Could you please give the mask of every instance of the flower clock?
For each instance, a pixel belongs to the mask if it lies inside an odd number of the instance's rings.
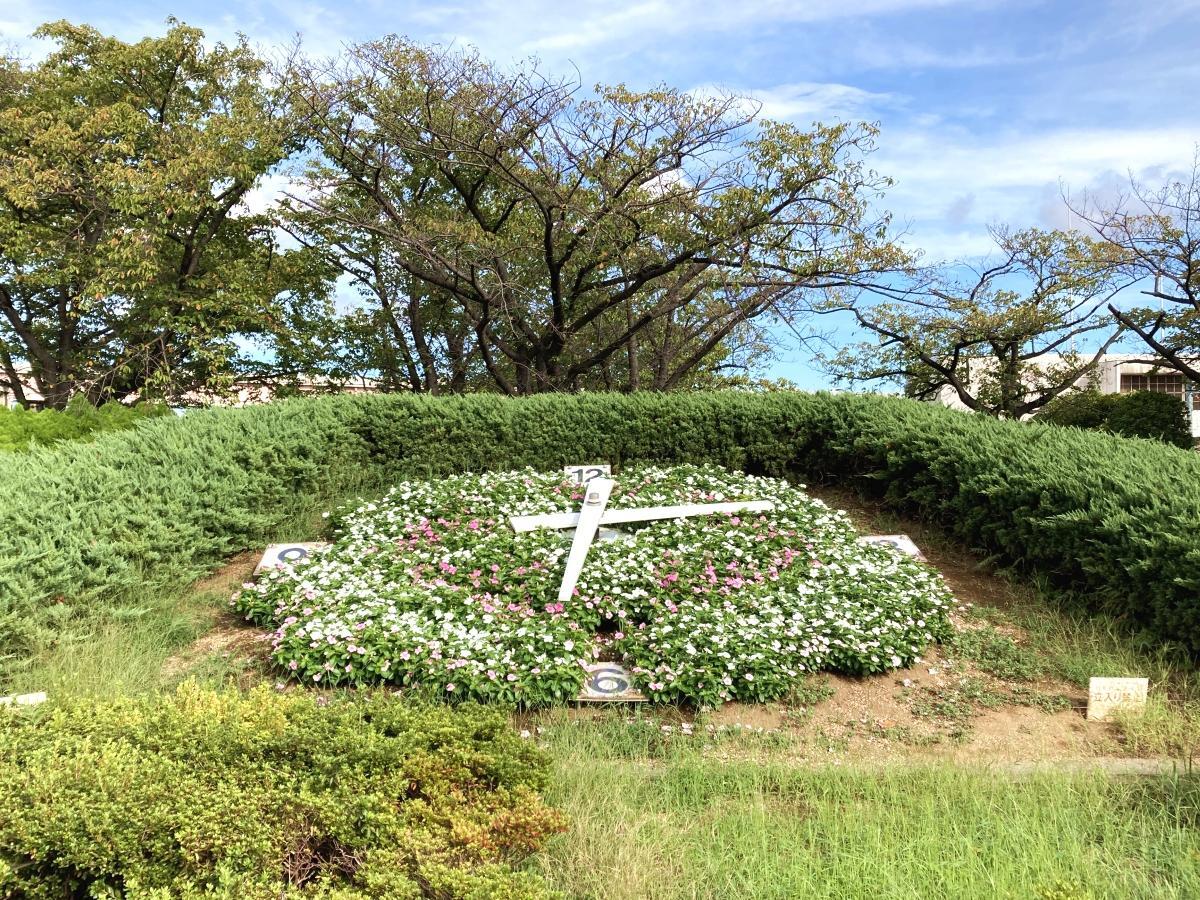
[[[947,632],[952,598],[937,571],[892,548],[862,543],[846,516],[781,480],[759,478],[713,467],[629,468],[615,477],[607,510],[756,500],[765,511],[719,513],[624,523],[590,546],[573,588],[559,596],[573,534],[553,527],[514,531],[513,518],[580,512],[585,489],[557,474],[518,471],[399,483],[383,497],[338,517],[332,546],[293,564],[284,563],[234,595],[233,606],[254,622],[274,628],[273,659],[296,678],[317,685],[392,683],[455,697],[535,705],[570,701],[578,695],[587,665],[607,660],[623,664],[650,700],[712,706],[724,701],[763,701],[785,695],[797,678],[822,669],[864,675],[906,665]]]

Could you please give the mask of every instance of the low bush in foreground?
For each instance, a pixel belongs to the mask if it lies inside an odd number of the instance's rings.
[[[1042,575],[1048,583],[1200,655],[1200,454],[1149,442],[1031,423],[999,422],[905,399],[849,395],[721,392],[695,395],[548,396],[517,400],[488,396],[445,398],[402,396],[310,398],[239,410],[203,411],[78,443],[0,459],[0,675],[20,664],[41,641],[62,638],[97,608],[137,608],[143,592],[186,582],[234,552],[292,536],[280,530],[298,511],[357,488],[460,473],[593,462],[713,463],[750,473],[838,481],[885,500],[895,508],[935,522],[952,536],[1004,563]]]
[[[311,559],[270,572],[235,596],[233,605],[256,622],[276,628],[274,658],[286,670],[314,684],[389,682],[427,687],[453,697],[540,704],[572,700],[582,687],[585,664],[604,658],[629,664],[639,688],[653,699],[709,706],[728,700],[759,701],[780,697],[804,674],[828,668],[857,675],[910,664],[930,641],[948,635],[949,593],[937,572],[896,550],[860,543],[848,518],[777,479],[755,478],[713,467],[631,467],[618,473],[609,509],[745,500],[771,500],[771,512],[701,516],[624,525],[615,537],[593,544],[574,597],[555,603],[572,534],[551,528],[515,534],[508,517],[578,510],[583,492],[560,473],[515,472],[402,483],[344,518],[334,547]]]
[[[330,700],[325,706],[310,695],[290,697],[260,689],[247,695],[209,692],[185,685],[174,697],[63,706],[41,715],[0,711],[0,896],[22,898],[101,897],[192,898],[219,896],[244,900],[388,898],[536,898],[549,894],[536,877],[513,869],[564,822],[538,798],[547,776],[544,755],[517,736],[502,717],[478,709],[412,708],[384,695]]]
[[[146,403],[130,406],[119,403],[108,403],[96,408],[81,396],[77,396],[69,403],[65,410],[31,411],[20,407],[12,408],[0,407],[0,451],[27,451],[32,445],[54,444],[62,441],[86,439],[105,432],[128,429],[147,419],[171,415],[171,410],[164,404]]]

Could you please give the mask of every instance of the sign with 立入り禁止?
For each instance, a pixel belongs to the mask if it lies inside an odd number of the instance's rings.
[[[1089,682],[1089,692],[1087,720],[1102,721],[1111,713],[1117,710],[1138,713],[1143,712],[1147,703],[1148,678],[1118,678],[1092,677]]]

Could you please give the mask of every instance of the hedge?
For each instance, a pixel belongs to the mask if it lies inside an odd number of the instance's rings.
[[[63,411],[51,409],[34,411],[19,407],[9,408],[0,406],[0,451],[19,452],[37,445],[55,444],[62,441],[87,439],[98,433],[128,429],[145,419],[170,415],[172,411],[166,405],[158,403],[143,403],[132,406],[114,402],[95,407],[81,395],[76,395]]]
[[[856,395],[721,392],[708,394],[547,396],[513,400],[492,396],[441,398],[398,396],[307,398],[238,410],[200,410],[181,419],[155,420],[129,431],[0,460],[0,641],[13,665],[31,647],[37,629],[62,630],[94,608],[134,604],[145,592],[194,578],[236,551],[260,547],[307,506],[358,489],[371,490],[395,478],[596,461],[712,462],[755,473],[840,481],[938,524],[958,538],[1009,564],[1035,572],[1094,607],[1119,613],[1163,639],[1200,653],[1200,456],[1166,445],[1032,423],[1000,422],[906,399]]]
[[[186,684],[175,694],[107,702],[58,702],[48,716],[0,711],[0,896],[8,898],[237,898],[241,900],[366,900],[370,898],[549,898],[551,894],[538,877],[515,868],[566,823],[538,797],[549,773],[545,755],[516,735],[505,716],[478,708],[414,707],[411,700],[379,694],[327,700],[305,693],[283,695],[264,687],[247,694],[205,691]]]
[[[1085,391],[1062,396],[1048,404],[1037,416],[1039,422],[1107,431],[1128,437],[1148,438],[1190,449],[1195,443],[1192,437],[1190,415],[1184,402],[1174,395],[1145,391],[1138,391],[1121,394],[1104,394],[1094,391]]]

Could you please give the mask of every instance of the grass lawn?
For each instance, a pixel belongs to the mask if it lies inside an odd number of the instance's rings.
[[[545,728],[542,737],[556,761],[549,801],[568,813],[572,831],[556,839],[538,861],[543,876],[570,896],[605,898],[895,898],[1188,898],[1200,896],[1200,783],[1194,778],[1121,779],[1098,774],[1043,774],[1023,779],[948,763],[891,765],[877,770],[792,765],[779,751],[761,746],[753,758],[723,758],[704,737],[649,753],[635,728],[612,722],[585,724]],[[730,742],[761,742],[752,734]]]
[[[868,679],[815,678],[801,686],[787,702],[756,707],[733,705],[705,715],[669,708],[554,710],[515,716],[514,723],[551,754],[556,772],[546,799],[566,812],[572,826],[531,863],[553,885],[570,897],[641,898],[1186,898],[1200,898],[1200,778],[1189,773],[1200,748],[1200,690],[1195,673],[1164,648],[1139,645],[1110,620],[1072,617],[1039,600],[1036,587],[989,574],[967,553],[928,528],[898,519],[838,491],[812,492],[849,511],[865,531],[911,533],[966,606],[956,617],[960,633],[912,669]],[[226,613],[227,597],[252,571],[256,555],[248,552],[185,592],[147,598],[139,607],[118,611],[67,639],[53,639],[8,690],[105,695],[161,690],[185,678],[243,686],[278,679],[266,662],[267,645]],[[1093,674],[1150,676],[1151,704],[1145,717],[1106,724],[1085,722],[1086,679]],[[1178,760],[1180,775],[1131,779],[1065,765],[1124,756]],[[311,538],[320,520],[310,515],[280,539]],[[1016,763],[1045,762],[1049,770],[1023,775]]]

